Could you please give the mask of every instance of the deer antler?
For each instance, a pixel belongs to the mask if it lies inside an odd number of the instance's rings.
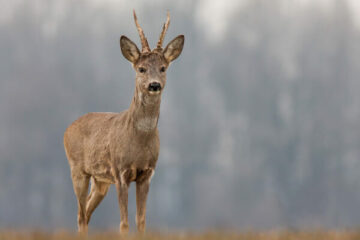
[[[169,11],[167,11],[167,18],[165,24],[163,26],[162,32],[161,32],[159,40],[157,44],[157,48],[160,49],[162,49],[162,45],[165,35],[170,23],[170,18]]]
[[[151,49],[150,48],[147,40],[142,29],[139,24],[137,20],[137,16],[136,15],[135,10],[133,10],[133,13],[136,26],[140,36],[142,46],[142,50],[143,54],[145,52],[151,52]]]

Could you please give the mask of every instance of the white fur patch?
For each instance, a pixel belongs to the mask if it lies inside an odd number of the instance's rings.
[[[158,118],[156,117],[144,117],[146,118],[138,119],[136,123],[136,128],[139,130],[146,132],[148,132],[155,129],[156,127]]]
[[[126,185],[126,181],[125,174],[126,170],[124,171],[120,174],[120,177],[121,185]]]
[[[154,174],[155,170],[153,169],[151,169],[151,174],[148,180],[149,184]]]

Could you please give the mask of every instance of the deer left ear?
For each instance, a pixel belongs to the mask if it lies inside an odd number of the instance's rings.
[[[179,35],[169,43],[166,47],[163,52],[165,58],[169,63],[174,60],[181,54],[184,44],[184,35]]]

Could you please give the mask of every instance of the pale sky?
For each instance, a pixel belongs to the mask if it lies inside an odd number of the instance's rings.
[[[246,5],[249,0],[225,0],[221,1],[215,0],[198,0],[195,6],[194,13],[194,20],[200,29],[205,29],[205,33],[211,41],[216,41],[221,40],[221,36],[227,31],[229,20],[233,14],[235,14],[238,9]],[[39,15],[43,15],[45,10],[47,16],[48,22],[43,26],[45,34],[55,34],[57,23],[63,19],[64,13],[69,6],[70,8],[71,1],[56,1],[50,3],[55,3],[50,6],[48,2],[40,0],[33,0],[32,4]],[[143,4],[139,1],[135,1],[128,5],[124,0],[88,0],[87,2],[95,8],[104,8],[113,13],[120,14],[125,11],[129,11],[133,8],[139,9]],[[299,7],[306,8],[312,5],[313,6],[318,7],[327,11],[333,11],[334,3],[337,0],[284,0],[283,3],[286,7],[286,9],[297,11]],[[22,6],[26,1],[21,0],[0,0],[1,5],[0,12],[0,26],[4,24],[11,24],[17,8]],[[360,27],[360,0],[345,0],[349,2],[353,17],[357,25]],[[174,2],[174,6],[183,10],[186,11],[188,4],[186,4],[192,1],[186,0],[187,1]],[[163,0],[157,0],[156,3],[166,2]]]

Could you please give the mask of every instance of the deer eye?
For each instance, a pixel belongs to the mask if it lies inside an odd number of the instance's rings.
[[[138,71],[141,73],[145,73],[146,71],[146,69],[142,67],[139,67]]]
[[[166,68],[164,66],[160,68],[160,72],[165,72]]]

